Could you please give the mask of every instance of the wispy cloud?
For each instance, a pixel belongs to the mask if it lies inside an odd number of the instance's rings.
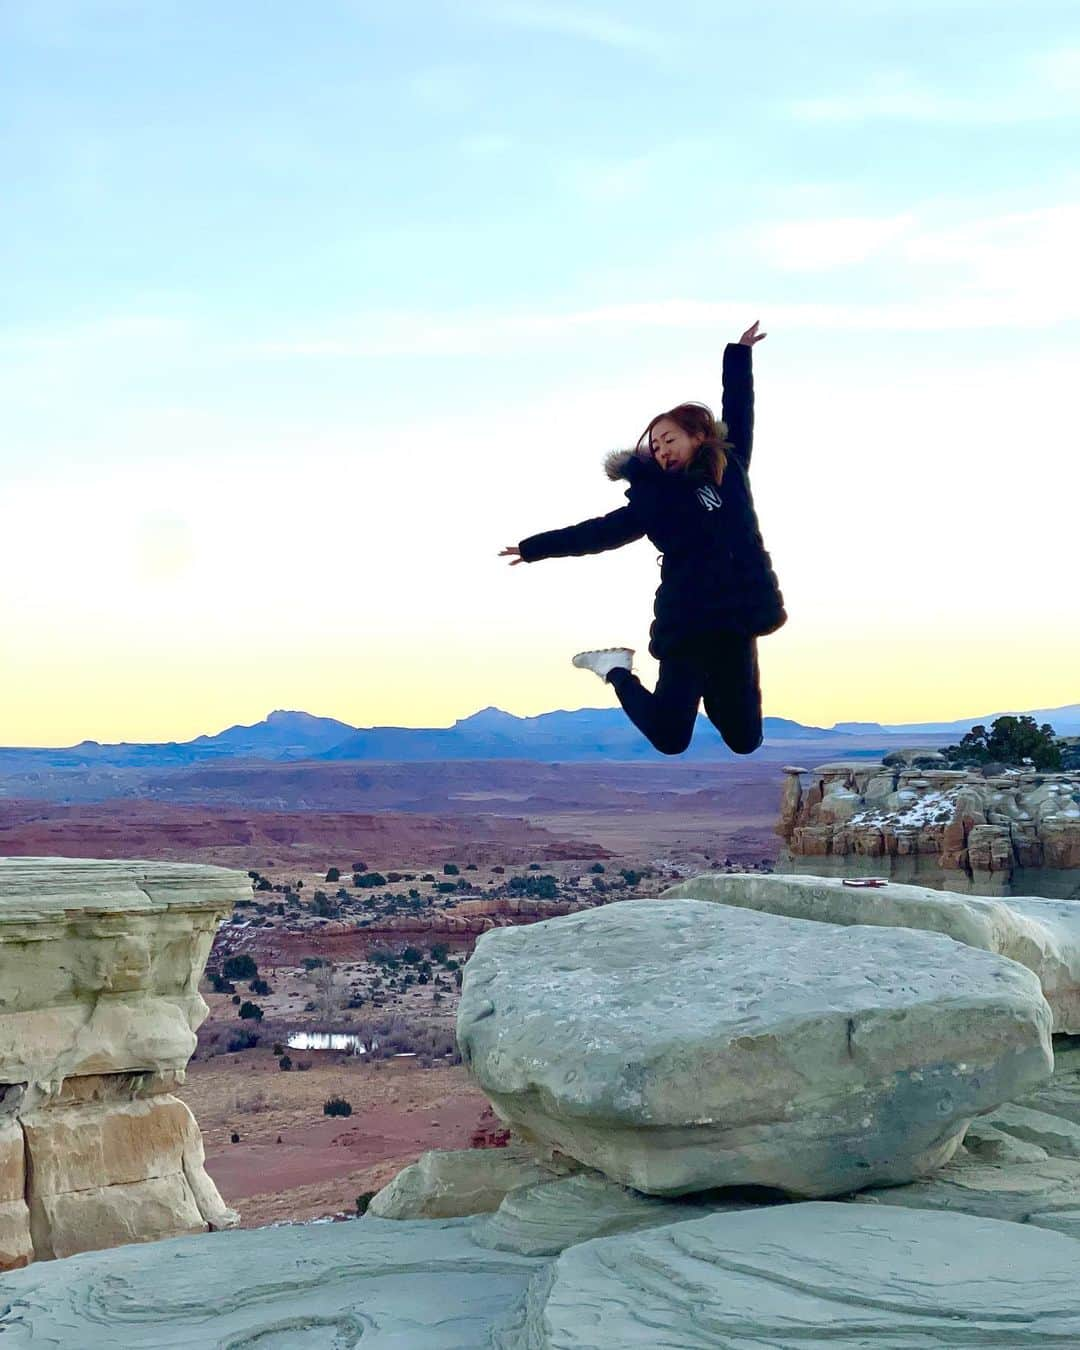
[[[830,217],[785,221],[767,226],[755,235],[755,249],[772,265],[784,271],[815,272],[865,262],[912,231],[916,223],[915,214],[905,213],[889,217],[856,216]]]
[[[485,17],[507,24],[535,31],[547,32],[612,47],[654,55],[659,55],[670,47],[670,39],[664,33],[628,22],[610,14],[580,6],[540,3],[535,0],[510,0],[510,2],[485,7]]]
[[[849,91],[795,99],[786,105],[790,114],[802,121],[828,123],[854,123],[880,120],[951,125],[1008,125],[1080,116],[1080,48],[1063,48],[1034,53],[1025,58],[1012,80],[998,79],[991,88],[971,94],[936,88],[914,78],[905,71],[884,70]]]

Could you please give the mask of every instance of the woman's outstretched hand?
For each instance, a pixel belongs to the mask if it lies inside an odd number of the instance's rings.
[[[760,321],[755,321],[742,335],[739,340],[739,345],[744,345],[751,346],[768,336],[766,332],[759,333],[756,331]]]
[[[517,546],[507,546],[497,555],[500,557],[510,556],[512,560],[510,564],[512,566],[522,563],[524,561]]]

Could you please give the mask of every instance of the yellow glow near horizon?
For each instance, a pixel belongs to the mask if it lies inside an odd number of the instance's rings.
[[[357,725],[446,726],[490,703],[522,717],[560,708],[617,706],[613,694],[591,676],[570,666],[571,642],[558,650],[521,640],[502,652],[478,654],[468,643],[442,635],[436,662],[423,638],[400,636],[391,651],[363,651],[341,640],[255,659],[244,645],[223,643],[211,651],[185,655],[158,646],[128,653],[120,669],[109,646],[41,649],[7,672],[22,686],[0,715],[0,745],[69,745],[85,738],[103,742],[183,740],[258,721],[275,708],[301,710]],[[823,727],[854,720],[896,723],[978,717],[995,711],[1056,707],[1077,701],[1072,672],[1080,668],[1080,638],[1073,635],[1017,634],[1005,650],[996,638],[947,642],[930,630],[891,637],[785,631],[761,642],[765,713]],[[637,664],[647,682],[654,677],[656,665],[641,653]]]

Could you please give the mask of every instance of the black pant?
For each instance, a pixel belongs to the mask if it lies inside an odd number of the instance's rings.
[[[661,753],[672,755],[683,753],[690,745],[700,700],[704,699],[705,712],[730,748],[738,754],[750,754],[762,744],[761,692],[755,638],[736,633],[715,633],[685,644],[672,658],[661,660],[656,692],[649,692],[631,672],[615,668],[607,677],[630,720]]]

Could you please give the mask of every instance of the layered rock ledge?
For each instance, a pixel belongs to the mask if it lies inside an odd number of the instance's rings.
[[[169,1090],[181,1081],[207,1008],[197,989],[217,926],[239,898],[250,896],[250,879],[241,873],[210,866],[49,858],[0,858],[0,1270],[96,1248],[230,1226],[236,1220],[204,1170],[202,1137],[190,1110]]]
[[[932,767],[933,755],[913,764],[835,762],[814,769],[788,768],[777,831],[786,842],[778,870],[833,875],[875,874],[889,879],[975,894],[1035,894],[1053,898],[1080,899],[1080,772],[1045,773],[1010,770],[987,778],[977,772]]]
[[[922,930],[944,934],[958,942],[1007,957],[1034,971],[1053,1013],[1056,1033],[1080,1033],[1080,906],[1074,902],[1031,897],[985,897],[893,883],[871,888],[853,886],[841,879],[827,877],[708,873],[680,882],[662,892],[662,899],[696,899],[793,918],[842,925],[868,925]]]

